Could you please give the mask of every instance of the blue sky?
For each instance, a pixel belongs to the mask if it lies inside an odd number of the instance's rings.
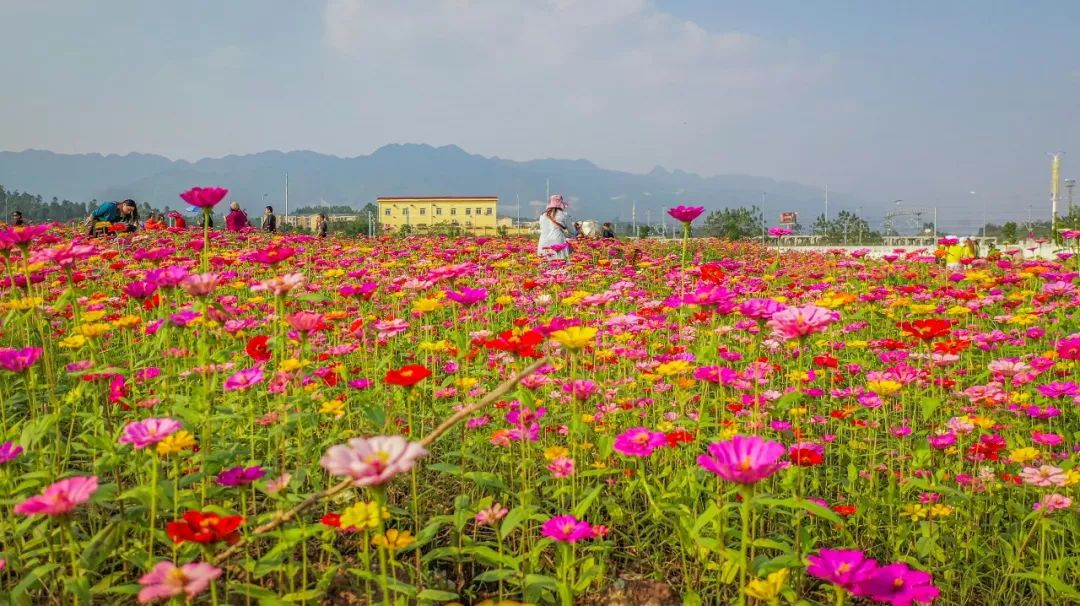
[[[946,222],[971,212],[977,224],[985,201],[990,221],[1048,214],[1049,151],[1065,151],[1063,176],[1080,175],[1080,148],[1069,149],[1080,134],[1080,2],[785,1],[739,2],[675,0],[248,0],[175,2],[43,0],[0,0],[1,52],[0,149],[44,148],[64,152],[150,152],[190,159],[273,149],[308,149],[345,156],[366,154],[390,142],[454,143],[471,152],[517,159],[545,157],[587,158],[604,167],[642,172],[658,165],[706,174],[744,173],[775,177],[859,195],[879,211],[898,198],[913,206],[938,206]]]

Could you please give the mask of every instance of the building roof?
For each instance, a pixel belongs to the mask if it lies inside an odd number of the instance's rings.
[[[497,200],[498,196],[382,196],[377,198],[377,201],[419,200]]]

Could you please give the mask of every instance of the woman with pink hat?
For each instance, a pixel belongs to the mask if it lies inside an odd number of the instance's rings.
[[[566,205],[561,194],[550,195],[549,205],[539,219],[539,225],[540,235],[537,253],[540,257],[569,259],[569,246],[567,242],[568,235]]]

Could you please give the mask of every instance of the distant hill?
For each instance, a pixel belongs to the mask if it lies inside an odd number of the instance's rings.
[[[345,204],[359,209],[379,196],[432,195],[499,195],[501,215],[517,216],[516,200],[521,200],[520,216],[527,219],[538,214],[545,195],[545,179],[550,179],[552,193],[563,193],[572,203],[572,215],[581,218],[630,220],[632,203],[636,199],[638,220],[643,223],[649,210],[655,223],[664,209],[677,204],[703,205],[710,209],[761,204],[762,192],[766,192],[766,219],[772,224],[781,210],[797,210],[804,225],[809,225],[822,208],[822,191],[802,185],[763,177],[740,175],[701,176],[657,167],[645,175],[603,169],[586,160],[544,159],[520,162],[471,154],[454,145],[438,147],[420,144],[390,144],[366,156],[344,158],[307,151],[271,151],[188,162],[147,154],[108,155],[92,154],[59,154],[47,151],[0,152],[0,184],[7,188],[80,201],[132,198],[161,207],[183,208],[178,193],[194,185],[219,185],[231,189],[230,196],[252,212],[268,203],[283,211],[284,174],[289,173],[290,208],[324,204]],[[831,209],[854,208],[864,203],[835,192],[829,196]]]

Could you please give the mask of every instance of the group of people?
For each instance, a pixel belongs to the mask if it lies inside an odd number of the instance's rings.
[[[569,258],[570,250],[567,207],[562,195],[556,194],[550,196],[548,205],[539,218],[539,229],[540,233],[537,251],[538,256],[553,258]],[[615,239],[614,225],[609,222],[604,222],[600,231],[600,239]],[[582,238],[593,237],[585,228],[583,222],[574,222],[575,238]]]
[[[146,230],[151,231],[173,228],[187,228],[187,221],[182,214],[175,210],[168,213],[153,213],[140,225],[138,204],[133,200],[127,199],[119,202],[110,201],[102,204],[87,217],[84,222],[89,235],[134,231],[141,227]],[[240,206],[238,202],[233,201],[225,220],[227,231],[238,232],[245,228],[253,226],[247,214]],[[258,228],[264,232],[273,233],[277,231],[277,218],[272,207],[268,205],[264,209]],[[316,226],[316,232],[319,237],[325,237],[329,234],[326,215],[320,213]],[[17,211],[12,214],[12,224],[23,225],[22,214]],[[206,227],[214,227],[212,215],[206,213]]]
[[[238,202],[234,201],[230,204],[230,210],[225,219],[227,231],[238,232],[245,228],[252,226],[247,214],[240,206]],[[273,233],[277,231],[277,219],[272,207],[268,205],[264,208],[259,227],[261,231]]]
[[[938,255],[943,257],[947,268],[951,270],[955,270],[961,268],[965,259],[975,259],[979,257],[979,247],[976,241],[970,237],[962,242],[958,236],[949,236],[944,240],[950,244],[944,244],[939,248]]]

